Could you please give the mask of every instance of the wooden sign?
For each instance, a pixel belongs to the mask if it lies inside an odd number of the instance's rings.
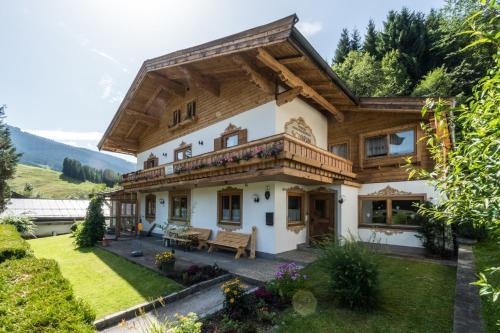
[[[316,145],[316,140],[311,128],[308,126],[302,117],[293,118],[285,124],[285,133],[286,133],[304,142],[314,145]]]

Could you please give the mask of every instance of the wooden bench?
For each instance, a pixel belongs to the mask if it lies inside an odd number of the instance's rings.
[[[226,231],[220,231],[218,232],[215,240],[211,241],[206,241],[210,246],[208,250],[209,253],[213,252],[215,248],[229,249],[236,250],[235,260],[239,259],[243,254],[246,255],[246,249],[252,237],[251,248],[251,253],[250,258],[253,259],[255,258],[255,226],[252,229],[252,235]]]
[[[208,241],[211,235],[212,231],[211,229],[198,228],[194,227],[189,229],[193,231],[199,233],[199,235],[197,235],[198,246],[198,250],[209,247],[208,246],[207,241]]]

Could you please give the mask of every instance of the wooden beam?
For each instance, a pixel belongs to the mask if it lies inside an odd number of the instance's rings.
[[[333,114],[337,121],[342,122],[344,118],[343,114],[334,106],[297,76],[262,48],[258,48],[257,58],[268,67],[278,74],[279,77],[284,83],[293,88],[298,87],[302,87],[301,95],[312,99],[316,102],[323,108]]]
[[[125,138],[120,138],[116,137],[114,138],[107,138],[105,142],[106,145],[112,148],[116,148],[116,149],[128,152],[134,153],[138,151],[139,145],[137,140],[133,140]]]
[[[146,75],[163,89],[169,92],[171,92],[180,97],[185,97],[187,89],[186,88],[183,84],[174,81],[162,75],[155,72],[150,72]]]
[[[300,95],[302,91],[302,87],[298,86],[278,94],[277,94],[276,98],[276,102],[278,106],[280,106],[287,103],[292,101],[293,100],[299,95]]]
[[[253,83],[265,92],[269,94],[275,94],[275,89],[274,85],[261,74],[256,68],[256,67],[240,55],[236,55],[232,57],[234,63],[238,65],[250,78],[250,81]]]
[[[148,126],[155,127],[157,127],[159,122],[159,117],[151,116],[153,115],[148,115],[138,111],[131,109],[126,109],[125,112],[128,116],[134,117],[136,120],[140,120],[148,124]]]
[[[163,88],[162,86],[158,86],[153,93],[146,103],[144,107],[145,112],[147,112],[160,93],[162,92]]]
[[[179,66],[180,70],[184,72],[190,84],[209,92],[216,97],[220,97],[220,84],[214,78],[200,74],[199,72],[189,67],[185,66]]]
[[[127,132],[125,136],[127,138],[129,138],[133,132],[136,128],[139,123],[138,119],[137,121],[136,119],[134,122]]]
[[[277,59],[280,63],[284,65],[291,64],[300,63],[306,60],[306,57],[302,55],[297,55],[293,56],[290,56],[286,57],[278,58]]]

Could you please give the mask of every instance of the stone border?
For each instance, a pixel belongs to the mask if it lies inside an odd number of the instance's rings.
[[[478,279],[475,267],[473,250],[471,245],[459,244],[455,296],[454,310],[453,333],[480,333],[484,332],[484,324],[481,317],[481,300],[479,294],[479,287],[470,284]]]
[[[101,319],[94,321],[94,327],[99,331],[118,324],[123,320],[127,320],[138,316],[143,312],[148,312],[163,305],[172,303],[178,300],[193,294],[203,289],[228,280],[234,277],[230,274],[225,274],[210,280],[203,281],[197,284],[195,284],[179,291],[165,296],[161,296],[151,301],[139,304],[131,307],[125,310],[120,311],[107,316]]]

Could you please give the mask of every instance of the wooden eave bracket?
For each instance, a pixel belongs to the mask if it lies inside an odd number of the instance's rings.
[[[302,93],[303,88],[299,86],[292,88],[276,95],[276,104],[279,106],[288,103],[292,101],[299,95]]]
[[[220,85],[218,81],[211,77],[203,75],[189,67],[185,66],[178,67],[183,71],[191,85],[193,85],[201,89],[203,89],[209,92],[216,97],[220,97]]]
[[[185,86],[179,83],[169,79],[166,77],[155,72],[149,72],[147,75],[150,79],[154,81],[157,85],[168,92],[171,92],[180,97],[185,97],[186,93],[187,90]]]
[[[344,115],[340,111],[316,91],[312,88],[266,51],[262,48],[257,48],[257,58],[269,68],[274,71],[283,82],[292,88],[301,87],[301,95],[305,97],[313,99],[317,103],[323,108],[332,113],[336,120],[343,123]]]
[[[242,56],[240,55],[236,55],[232,57],[233,62],[241,68],[249,77],[251,82],[268,94],[275,94],[275,88],[272,83],[263,76],[257,69],[257,68]]]

